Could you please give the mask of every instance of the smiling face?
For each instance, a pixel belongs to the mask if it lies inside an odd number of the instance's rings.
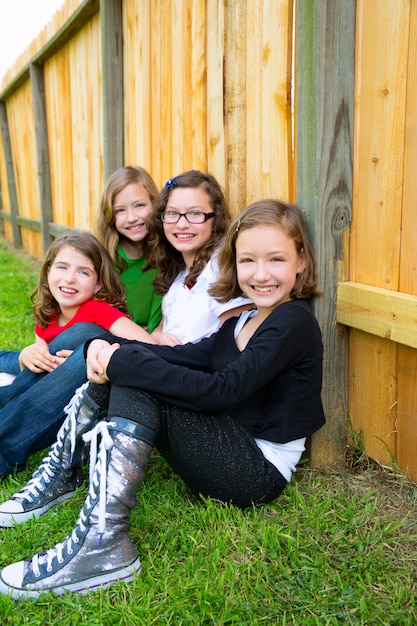
[[[213,228],[213,219],[210,219],[203,223],[199,224],[190,224],[183,215],[176,224],[163,223],[164,234],[173,247],[183,254],[184,261],[188,269],[192,266],[197,252],[211,239]],[[212,213],[213,211],[209,201],[209,196],[200,188],[174,188],[170,195],[165,210],[183,213],[191,211],[201,211],[205,213]]]
[[[99,289],[98,277],[91,260],[71,245],[65,245],[58,252],[48,271],[48,283],[51,294],[59,304],[64,320],[59,321],[69,321],[77,311],[81,304],[92,298]]]
[[[254,302],[260,314],[266,316],[279,305],[290,300],[290,294],[294,286],[297,274],[303,271],[305,267],[305,260],[303,256],[298,254],[293,240],[289,237],[284,229],[276,225],[260,225],[241,231],[236,240],[236,257],[238,282],[242,292]]]
[[[148,233],[146,224],[152,212],[152,204],[149,195],[144,186],[138,183],[131,183],[114,196],[113,207],[115,222],[115,227],[124,240],[123,246],[128,256],[133,258],[140,256],[141,248],[141,242],[144,240]]]

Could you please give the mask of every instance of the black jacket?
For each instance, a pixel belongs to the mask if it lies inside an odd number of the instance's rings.
[[[175,347],[157,346],[120,339],[121,347],[112,356],[107,369],[109,380],[116,385],[140,388],[172,404],[204,412],[228,413],[241,424],[255,437],[281,443],[308,436],[320,428],[325,421],[320,395],[322,379],[322,346],[320,329],[308,303],[303,300],[295,300],[278,306],[258,328],[242,352],[238,350],[234,338],[234,328],[238,318],[228,319],[216,333],[198,343]]]

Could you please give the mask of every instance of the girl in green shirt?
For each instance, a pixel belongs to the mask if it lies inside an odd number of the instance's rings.
[[[145,328],[150,333],[157,327],[162,317],[161,308],[162,297],[155,294],[153,284],[157,269],[146,269],[147,261],[144,256],[146,239],[148,232],[146,224],[152,212],[153,205],[158,195],[157,186],[147,171],[140,167],[126,166],[115,171],[108,179],[102,197],[97,231],[97,236],[108,250],[126,292],[126,304],[133,321]]]

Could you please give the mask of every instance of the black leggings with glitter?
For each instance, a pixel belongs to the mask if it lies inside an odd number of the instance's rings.
[[[116,416],[125,418],[142,424],[156,433],[156,447],[173,469],[184,481],[195,495],[216,499],[242,508],[267,503],[277,498],[286,485],[286,480],[274,466],[265,458],[252,437],[246,430],[227,415],[221,414],[212,415],[181,408],[167,403],[138,389],[111,385],[108,403],[108,413],[109,419]],[[90,385],[90,390],[95,398],[102,403],[106,392],[106,385]]]

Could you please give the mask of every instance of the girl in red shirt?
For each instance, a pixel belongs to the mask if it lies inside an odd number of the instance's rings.
[[[55,369],[65,357],[51,354],[47,346],[57,335],[77,323],[86,322],[98,325],[116,335],[129,339],[140,339],[147,342],[153,342],[146,331],[132,321],[127,314],[124,291],[107,252],[94,235],[87,232],[72,232],[62,236],[53,242],[47,253],[41,269],[38,284],[31,297],[33,304],[33,312],[36,319],[35,332],[35,342],[20,351],[19,360],[22,369],[26,367],[36,373]]]

